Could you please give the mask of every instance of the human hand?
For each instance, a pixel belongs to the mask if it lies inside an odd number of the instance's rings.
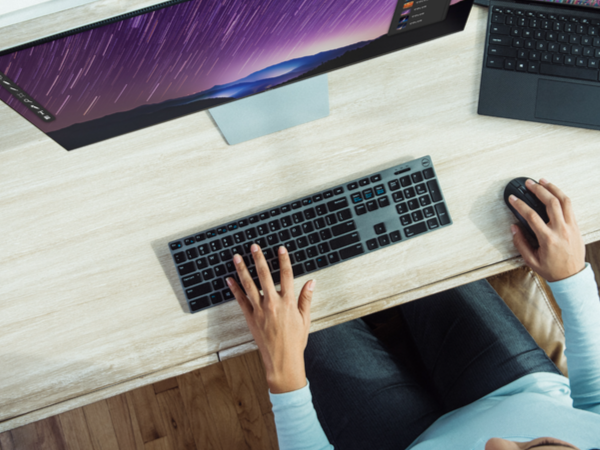
[[[297,301],[294,292],[292,267],[287,249],[282,246],[278,251],[281,279],[281,290],[277,292],[265,258],[258,244],[252,244],[251,250],[264,296],[261,295],[240,255],[234,255],[234,262],[243,290],[233,278],[228,278],[227,283],[239,303],[251,332],[259,348],[265,366],[268,385],[272,393],[281,393],[296,390],[306,386],[306,378],[304,360],[304,353],[307,343],[310,325],[310,305],[316,280],[309,280],[303,287]]]
[[[539,185],[531,180],[526,180],[526,187],[545,205],[550,221],[546,224],[535,211],[522,201],[511,195],[509,200],[513,206],[527,221],[537,237],[539,244],[539,248],[535,249],[527,242],[522,229],[515,225],[511,225],[514,245],[518,249],[527,265],[549,282],[558,281],[569,277],[579,272],[585,268],[585,247],[575,219],[571,201],[559,188],[542,178]]]

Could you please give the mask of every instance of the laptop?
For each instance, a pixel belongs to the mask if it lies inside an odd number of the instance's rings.
[[[547,0],[520,1],[490,0],[488,23],[478,109],[479,114],[600,130],[600,0],[563,0],[554,3]]]

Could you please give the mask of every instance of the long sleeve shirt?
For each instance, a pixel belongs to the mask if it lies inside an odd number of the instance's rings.
[[[410,445],[409,450],[426,450],[443,448],[447,450],[483,450],[487,441],[494,437],[523,442],[542,437],[553,437],[563,440],[583,449],[600,447],[600,298],[592,269],[587,263],[585,269],[576,275],[549,285],[561,310],[565,330],[566,350],[570,379],[553,373],[534,373],[522,377],[472,403],[444,415],[437,420]],[[299,390],[282,394],[270,394],[276,425],[280,450],[311,450],[332,449],[318,420],[313,405],[309,385]]]

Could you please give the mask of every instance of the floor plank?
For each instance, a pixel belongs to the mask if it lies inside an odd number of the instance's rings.
[[[94,450],[112,450],[119,449],[119,447],[112,422],[108,405],[106,399],[98,402],[82,407],[85,418]]]
[[[63,433],[67,450],[94,450],[89,431],[84,413],[82,408],[77,408],[77,409],[60,414],[58,417]]]
[[[217,434],[221,440],[221,445],[224,450],[245,450],[249,448],[245,440],[243,431],[239,420],[231,390],[221,362],[201,369],[201,376],[206,392],[211,411],[216,420],[213,424]]]
[[[241,357],[244,361],[248,370],[248,375],[251,379],[254,391],[258,400],[261,412],[263,415],[268,413],[273,409],[268,394],[268,387],[264,365],[260,356],[260,352],[257,350],[243,355]]]
[[[144,445],[138,425],[137,419],[133,413],[133,409],[129,406],[125,393],[117,396],[107,399],[111,420],[119,446],[121,450],[144,450]]]
[[[201,374],[201,370],[197,370],[190,373],[182,375],[177,377],[179,388],[186,414],[188,418],[193,436],[198,449],[227,450],[221,447],[221,440],[218,434],[218,429],[214,426],[216,419],[210,407]]]
[[[10,431],[6,431],[8,432],[0,433],[0,450],[16,450],[16,448],[13,443],[12,436]]]
[[[268,432],[264,421],[260,406],[245,359],[244,355],[238,357],[229,359],[223,362],[223,365],[232,394],[234,402],[246,442],[251,449],[262,450],[271,448],[271,441],[268,436]]]
[[[167,432],[169,436],[173,450],[197,450],[193,436],[190,427],[190,423],[187,417],[179,389],[177,388],[163,391],[156,396],[163,417],[163,421],[167,424]]]
[[[133,405],[134,411],[137,418],[138,424],[142,439],[144,444],[167,436],[165,425],[163,421],[154,391],[153,386],[149,385],[127,392],[126,394]]]

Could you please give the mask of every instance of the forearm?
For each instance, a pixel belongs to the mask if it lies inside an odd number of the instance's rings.
[[[280,450],[323,450],[332,448],[319,422],[313,405],[311,392],[308,384],[301,389],[281,394],[270,393]]]
[[[591,267],[587,263],[585,269],[579,273],[561,281],[549,283],[558,304],[561,308],[565,331],[566,347],[565,353],[567,357],[571,390],[575,407],[600,413],[600,300],[598,294],[598,290]]]

